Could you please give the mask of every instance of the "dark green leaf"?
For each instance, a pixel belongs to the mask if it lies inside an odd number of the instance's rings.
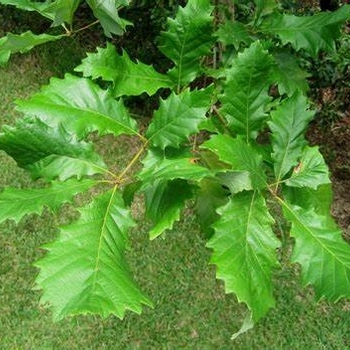
[[[28,169],[32,174],[34,178],[42,177],[48,180],[53,179],[57,177],[63,181],[70,177],[75,176],[79,178],[86,175],[108,172],[105,164],[98,154],[94,152],[93,145],[82,141],[78,141],[61,127],[55,129],[48,126],[39,120],[34,118],[27,118],[25,119],[19,119],[14,127],[8,126],[3,126],[3,131],[0,135],[0,148],[10,155],[17,163],[21,167]]]
[[[279,36],[283,44],[289,43],[297,50],[304,49],[314,56],[321,50],[331,51],[335,49],[335,40],[340,37],[341,32],[340,30],[342,26],[350,16],[350,5],[344,5],[336,11],[329,13],[324,12],[315,14],[311,16],[297,16],[285,14],[274,14],[266,20],[261,29],[265,32]]]
[[[185,85],[192,81],[199,73],[201,69],[200,62],[201,58],[209,53],[214,42],[212,32],[212,27],[213,17],[211,16],[212,8],[209,0],[193,0],[188,2],[185,8],[180,7],[175,19],[168,19],[168,31],[162,33],[159,42],[159,47],[160,51],[174,62],[175,67],[169,71],[169,75],[177,86],[179,91],[181,86]]]
[[[291,96],[296,90],[300,90],[304,92],[308,92],[309,88],[306,78],[310,76],[308,73],[300,68],[298,64],[297,58],[291,54],[285,51],[275,52],[274,57],[276,64],[275,69],[272,70],[272,74],[278,85],[278,88],[281,95],[286,93]]]
[[[150,218],[154,223],[154,227],[149,231],[150,239],[154,239],[164,232],[166,230],[172,228],[174,223],[180,219],[180,214],[185,204],[185,201],[192,197],[192,188],[186,181],[182,180],[167,181],[159,180],[154,183],[154,186],[149,187],[145,190],[146,208],[146,216]]]

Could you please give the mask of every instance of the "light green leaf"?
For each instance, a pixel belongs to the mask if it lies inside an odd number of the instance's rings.
[[[247,143],[251,139],[256,137],[259,130],[261,130],[267,116],[266,111],[266,106],[271,99],[268,94],[270,79],[270,70],[272,66],[272,58],[263,48],[260,42],[256,41],[248,48],[238,54],[237,58],[233,60],[232,67],[225,71],[226,80],[224,86],[224,91],[220,99],[222,106],[219,111],[226,119],[229,127],[234,133],[244,135]]]
[[[107,168],[103,161],[94,150],[93,145],[82,141],[77,141],[74,136],[67,133],[62,127],[52,128],[35,118],[26,118],[24,119],[18,119],[15,126],[4,126],[3,131],[0,135],[0,148],[12,157],[16,161],[19,166],[29,170],[34,178],[42,177],[48,180],[51,180],[57,177],[63,181],[70,177],[75,176],[79,178],[86,175],[107,172]]]
[[[143,163],[143,168],[138,175],[139,179],[143,182],[142,189],[146,188],[153,184],[158,180],[164,180],[162,181],[180,179],[198,182],[207,176],[211,176],[212,174],[208,169],[193,162],[193,157],[189,154],[181,152],[169,155],[162,151],[157,149],[150,149],[142,163]]]
[[[147,131],[146,135],[152,145],[163,149],[169,146],[174,147],[178,147],[180,143],[186,141],[189,136],[198,132],[200,123],[206,119],[206,113],[210,106],[211,102],[212,87],[201,90],[193,90],[195,91],[186,90],[179,95],[172,93],[166,100],[162,100],[159,108],[155,113],[151,123]]]
[[[244,171],[248,171],[253,189],[260,189],[266,187],[266,176],[264,170],[263,159],[251,145],[246,144],[242,137],[233,138],[227,135],[222,134],[212,136],[210,140],[206,141],[201,147],[210,150],[218,156],[220,160],[232,166],[232,170],[240,172]]]
[[[18,108],[20,111],[29,115],[38,117],[44,122],[54,128],[61,124],[69,132],[74,133],[80,138],[86,137],[90,132],[97,131],[102,135],[111,133],[117,136],[121,134],[138,135],[136,122],[129,115],[121,100],[117,102],[110,93],[102,89],[97,85],[88,79],[76,77],[67,73],[64,79],[52,78],[49,85],[43,87],[41,91],[33,96],[27,101],[22,100],[17,102]]]
[[[131,1],[119,0],[86,0],[87,4],[89,5],[93,12],[95,17],[99,20],[102,27],[103,27],[104,33],[107,37],[112,37],[112,34],[122,35],[127,25],[131,25],[131,23],[119,17],[118,8],[122,6],[128,5]]]
[[[203,56],[209,54],[214,41],[212,33],[213,29],[213,18],[211,15],[213,8],[210,4],[210,0],[193,0],[187,2],[187,5],[183,8],[180,6],[175,19],[168,19],[168,31],[162,33],[159,40],[159,48],[162,53],[174,62],[175,67],[169,71],[169,75],[177,86],[179,91],[181,87],[187,84],[197,77],[201,69],[200,61]]]
[[[275,111],[271,112],[271,120],[268,124],[272,132],[272,143],[273,151],[272,158],[274,162],[274,171],[277,183],[279,183],[291,169],[291,168],[296,166],[302,154],[303,150],[307,143],[304,137],[304,133],[308,124],[313,117],[314,113],[308,109],[307,98],[297,91],[293,96],[285,100],[279,105],[277,107]]]
[[[350,5],[343,5],[338,10],[331,13],[318,13],[311,16],[304,16],[300,17],[286,14],[275,14],[267,19],[261,28],[264,32],[273,34],[279,36],[283,44],[286,44],[290,43],[296,50],[304,49],[314,56],[321,50],[331,51],[335,49],[335,40],[340,37],[341,31],[341,27],[350,16]]]
[[[321,153],[319,152],[318,147],[306,147],[301,158],[297,167],[295,167],[291,176],[291,177],[286,180],[286,185],[294,187],[309,187],[315,189],[320,185],[330,183],[329,174],[328,168]]]
[[[34,213],[40,215],[45,207],[56,210],[63,204],[72,201],[75,195],[86,191],[99,182],[88,179],[80,180],[70,179],[63,183],[54,181],[50,187],[34,189],[19,189],[8,187],[0,194],[0,222],[10,219],[18,223],[25,215]]]
[[[123,55],[118,55],[114,45],[107,43],[107,48],[97,48],[97,53],[88,53],[87,58],[83,59],[82,64],[75,68],[75,71],[82,72],[84,77],[92,77],[92,79],[102,78],[103,80],[113,82],[113,93],[116,97],[124,95],[139,95],[145,92],[149,95],[153,95],[159,88],[169,88],[173,86],[171,79],[167,76],[159,73],[151,66],[138,61],[134,62],[130,59],[127,53],[123,50]]]
[[[224,280],[226,293],[235,293],[239,301],[246,303],[252,314],[252,321],[255,322],[266,314],[269,309],[275,304],[272,292],[271,275],[273,269],[278,266],[275,250],[281,245],[270,228],[274,221],[268,211],[263,197],[257,192],[245,192],[234,195],[226,205],[218,209],[219,219],[214,225],[215,233],[206,246],[214,250],[210,263],[217,265],[217,278]]]
[[[6,64],[9,59],[11,54],[20,52],[21,53],[27,52],[37,45],[43,44],[47,42],[54,41],[61,39],[64,35],[55,35],[41,34],[37,35],[32,33],[30,30],[20,35],[9,33],[4,37],[0,39],[0,65]]]
[[[285,217],[292,223],[291,235],[295,240],[295,245],[292,257],[292,262],[301,264],[302,270],[302,276],[305,285],[311,284],[315,287],[316,297],[318,300],[325,297],[329,300],[334,302],[343,297],[350,297],[350,246],[342,239],[341,232],[337,227],[330,215],[324,216],[318,214],[312,209],[307,210],[281,201]]]
[[[192,188],[186,181],[182,180],[167,181],[159,180],[154,183],[154,186],[149,187],[145,190],[146,210],[146,216],[150,218],[154,223],[154,227],[149,231],[150,239],[155,239],[166,230],[172,228],[174,223],[180,219],[180,214],[185,204],[185,201],[192,197]]]
[[[112,314],[122,319],[127,309],[141,314],[142,303],[151,306],[151,302],[139,289],[131,277],[125,256],[125,251],[128,245],[127,238],[127,231],[135,225],[130,214],[130,210],[126,208],[120,195],[114,189],[101,195],[88,205],[80,209],[81,216],[76,222],[61,228],[61,233],[56,241],[45,246],[49,251],[43,259],[35,264],[41,269],[36,281],[38,289],[43,289],[42,304],[49,303],[53,310],[54,318],[58,320],[70,315],[94,313],[106,317]]]
[[[296,56],[289,53],[285,51],[274,52],[274,59],[276,64],[272,72],[274,79],[278,85],[279,93],[282,95],[286,93],[290,96],[297,90],[301,90],[305,93],[310,89],[306,80],[309,75],[308,73],[300,68]]]

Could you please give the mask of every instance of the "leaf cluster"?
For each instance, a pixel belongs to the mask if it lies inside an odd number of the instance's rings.
[[[159,49],[172,65],[166,73],[159,72],[152,66],[130,58],[126,51],[120,52],[110,43],[87,56],[75,70],[81,76],[68,74],[62,79],[52,78],[51,82],[26,101],[17,101],[18,109],[25,115],[13,126],[4,126],[0,136],[0,148],[9,154],[20,166],[47,183],[45,188],[27,190],[8,188],[0,195],[0,222],[11,218],[17,222],[28,213],[40,213],[45,206],[55,211],[62,203],[73,202],[78,193],[92,192],[90,198],[79,210],[80,216],[75,222],[61,228],[58,239],[44,247],[49,251],[37,264],[40,269],[36,287],[43,290],[42,303],[50,305],[56,319],[78,314],[94,313],[105,317],[112,314],[122,318],[128,309],[140,314],[143,305],[153,305],[135,283],[125,258],[129,230],[136,225],[130,207],[136,196],[144,197],[145,219],[152,223],[150,238],[154,239],[173,227],[188,202],[194,203],[194,211],[208,239],[207,247],[212,249],[211,263],[217,265],[217,278],[224,280],[227,293],[235,293],[239,301],[247,305],[249,312],[241,330],[235,336],[250,328],[274,306],[272,274],[279,265],[280,236],[274,230],[274,222],[282,220],[272,208],[279,206],[284,219],[290,223],[290,234],[295,241],[291,261],[302,266],[303,284],[313,284],[318,299],[327,298],[333,301],[350,296],[350,247],[341,237],[341,233],[330,214],[332,197],[328,169],[318,148],[309,146],[303,134],[314,115],[307,98],[306,73],[300,68],[293,52],[303,50],[314,56],[321,50],[332,50],[343,23],[349,18],[350,6],[344,6],[332,13],[301,17],[282,13],[274,1],[253,1],[254,18],[246,22],[229,19],[207,0],[191,0],[183,7],[179,7],[176,17],[167,19],[167,29],[159,36]],[[136,149],[126,166],[120,172],[108,167],[92,141],[110,134],[116,139],[125,134],[135,139]],[[153,95],[160,90],[166,91],[148,125],[140,127],[122,100],[128,96]],[[105,15],[109,2],[97,8],[97,3],[89,2],[109,35],[119,22]],[[59,24],[70,18],[66,12],[54,11],[43,2],[39,10]],[[129,4],[120,0],[120,6]]]

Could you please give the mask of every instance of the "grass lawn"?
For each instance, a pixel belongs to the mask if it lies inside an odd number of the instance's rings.
[[[305,349],[309,350],[328,349],[350,350],[350,301],[342,301],[335,305],[323,301],[318,304],[314,302],[312,289],[299,287],[299,273],[296,267],[285,263],[275,277],[276,308],[251,331],[231,342],[230,337],[239,328],[246,311],[232,295],[225,296],[223,284],[215,279],[215,268],[207,265],[211,254],[204,246],[205,242],[192,216],[188,215],[162,238],[149,242],[147,235],[147,227],[142,223],[131,232],[132,250],[127,257],[141,287],[154,301],[155,309],[145,308],[141,316],[128,313],[123,321],[113,317],[104,320],[91,316],[71,318],[53,324],[49,310],[38,308],[40,292],[32,290],[37,271],[31,264],[43,254],[39,246],[54,239],[57,233],[56,224],[69,221],[70,209],[65,207],[56,217],[45,211],[41,217],[31,216],[24,219],[16,226],[12,221],[0,225],[0,349],[8,350],[21,349],[49,350],[100,349],[120,350],[131,349],[197,349],[204,350],[247,349]],[[39,86],[48,82],[49,77],[58,73],[63,58],[67,61],[67,51],[48,46],[41,51],[14,57],[8,67],[1,69],[0,95],[2,99],[0,106],[0,124],[12,123],[15,116],[13,100],[23,98],[38,90]],[[0,189],[6,185],[26,187],[31,184],[30,178],[21,170],[4,153],[0,153]],[[73,67],[77,57],[73,57],[66,65]],[[124,153],[121,145],[119,157]]]

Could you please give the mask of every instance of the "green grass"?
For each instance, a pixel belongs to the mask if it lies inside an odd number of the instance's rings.
[[[53,350],[96,349],[122,350],[129,349],[198,349],[202,350],[251,349],[305,349],[309,350],[328,349],[350,349],[350,302],[342,301],[335,305],[325,302],[315,303],[311,288],[302,289],[299,285],[299,274],[297,268],[286,263],[274,277],[276,288],[276,307],[251,331],[243,335],[235,341],[230,340],[231,335],[238,330],[246,311],[232,295],[225,296],[223,284],[215,279],[215,268],[207,265],[211,254],[204,246],[205,242],[189,210],[182,221],[163,237],[151,242],[147,239],[147,227],[142,223],[131,232],[132,249],[128,254],[129,262],[141,287],[154,300],[154,309],[146,308],[141,316],[129,313],[123,321],[113,317],[104,320],[92,316],[78,317],[52,323],[50,311],[38,307],[40,292],[32,289],[37,271],[32,265],[43,253],[39,246],[52,240],[57,234],[56,222],[69,221],[70,209],[66,207],[55,217],[45,211],[41,217],[31,216],[24,219],[16,226],[12,221],[0,225],[0,349],[12,350],[17,349]],[[1,75],[0,94],[2,101],[0,108],[1,123],[11,123],[17,114],[13,112],[13,99],[26,97],[36,91],[41,84],[45,84],[53,73],[57,73],[57,66],[51,63],[63,60],[64,50],[46,49],[42,51],[14,57],[8,67],[0,70]],[[1,152],[0,189],[7,185],[28,187],[32,182],[25,172],[17,168],[11,159]],[[125,147],[121,145],[118,153],[125,154]],[[79,60],[76,55],[72,60]]]

